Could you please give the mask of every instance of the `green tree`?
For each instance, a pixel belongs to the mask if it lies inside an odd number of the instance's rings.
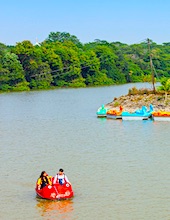
[[[85,80],[85,84],[88,85],[93,85],[94,77],[96,75],[100,72],[100,62],[96,55],[92,50],[87,50],[89,51],[82,52],[79,54],[81,66],[81,74],[82,76]]]
[[[32,78],[30,82],[30,87],[33,89],[47,89],[51,87],[51,83],[53,82],[53,78],[51,74],[51,70],[48,63],[41,63],[41,65],[40,63],[36,69],[36,73],[34,77],[33,75]]]
[[[161,86],[158,87],[158,91],[164,91],[165,93],[165,103],[167,100],[167,95],[170,90],[170,79],[168,78],[162,78],[161,82]]]
[[[2,91],[3,89],[7,90],[7,88],[11,90],[28,90],[29,88],[24,76],[24,72],[22,66],[19,61],[17,56],[14,53],[6,52],[2,59],[2,67],[0,71],[0,75],[1,87]]]
[[[35,75],[36,75],[39,65],[41,65],[42,61],[42,52],[41,48],[37,47],[38,46],[33,46],[33,44],[29,41],[24,41],[20,43],[17,43],[16,47],[11,50],[18,56],[21,63],[23,67],[25,73],[25,77],[28,82],[30,82]]]
[[[49,42],[54,42],[59,41],[57,42],[62,42],[62,43],[66,41],[70,41],[75,44],[79,47],[82,47],[82,44],[81,43],[75,35],[72,35],[66,32],[51,32],[48,37],[46,41]]]
[[[55,43],[54,53],[60,57],[60,60],[63,68],[62,69],[60,68],[61,71],[57,72],[55,75],[54,81],[56,85],[61,85],[61,82],[65,81],[65,85],[70,85],[68,84],[73,82],[71,81],[77,80],[75,79],[81,78],[81,74],[80,61],[78,53],[78,48],[71,42],[67,42],[69,41],[62,43],[59,42]]]
[[[123,77],[120,73],[116,65],[117,56],[116,55],[111,47],[107,45],[97,45],[94,50],[96,54],[100,61],[100,71],[104,71],[107,77],[112,79],[113,82],[118,83],[123,81]]]

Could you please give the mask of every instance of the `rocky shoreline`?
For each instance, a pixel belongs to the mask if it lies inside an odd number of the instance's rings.
[[[167,100],[165,102],[165,95],[163,94],[141,94],[129,95],[129,94],[117,98],[115,97],[113,101],[105,105],[106,108],[119,110],[120,105],[123,107],[124,111],[134,112],[136,110],[140,108],[144,105],[145,106],[149,109],[150,104],[152,104],[154,109],[154,111],[166,111],[170,112],[170,95],[167,96]]]

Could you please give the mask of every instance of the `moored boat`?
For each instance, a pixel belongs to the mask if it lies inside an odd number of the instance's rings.
[[[150,109],[148,111],[146,106],[142,106],[142,108],[137,110],[136,111],[131,113],[132,112],[123,111],[122,114],[122,120],[147,120],[151,118],[152,118],[153,107],[154,106],[150,105]]]
[[[111,109],[107,111],[106,116],[107,118],[116,119],[122,119],[122,114],[123,110],[122,106],[120,106],[120,110],[118,111],[114,109]]]
[[[159,112],[154,112],[152,113],[154,121],[170,121],[170,112],[162,111],[157,111]]]
[[[103,105],[97,110],[96,115],[97,113],[97,117],[106,117],[106,114],[108,110],[109,109],[104,107],[106,106]]]
[[[37,183],[35,189],[36,193],[40,198],[52,200],[68,199],[72,197],[73,197],[74,194],[72,188],[71,184],[67,183],[65,183],[61,185],[59,183],[52,185],[48,185],[39,190],[38,187]]]

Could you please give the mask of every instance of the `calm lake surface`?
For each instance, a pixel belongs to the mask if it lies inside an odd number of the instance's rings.
[[[0,94],[0,170],[1,174],[0,201],[0,220],[31,220],[47,219],[68,220],[113,220],[170,220],[170,122],[136,121],[127,121],[102,119],[96,118],[96,111],[101,105],[112,101],[116,97],[128,93],[128,89],[134,86],[134,84],[96,88],[65,89],[5,94]],[[55,175],[59,168],[63,168],[73,186],[75,195],[73,199],[64,201],[48,201],[37,198],[34,190],[36,181],[42,170],[46,170],[49,175]],[[139,88],[146,86],[152,87],[148,84],[135,84]]]

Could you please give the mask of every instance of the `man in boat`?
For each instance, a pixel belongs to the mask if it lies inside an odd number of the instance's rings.
[[[53,183],[53,184],[60,183],[58,184],[63,185],[65,183],[69,183],[71,186],[71,184],[68,179],[64,172],[65,171],[61,168],[60,167],[59,171],[54,178]]]
[[[49,176],[48,175],[45,171],[42,171],[40,176],[37,181],[38,189],[39,190],[46,186],[47,185],[52,185],[51,177]]]

